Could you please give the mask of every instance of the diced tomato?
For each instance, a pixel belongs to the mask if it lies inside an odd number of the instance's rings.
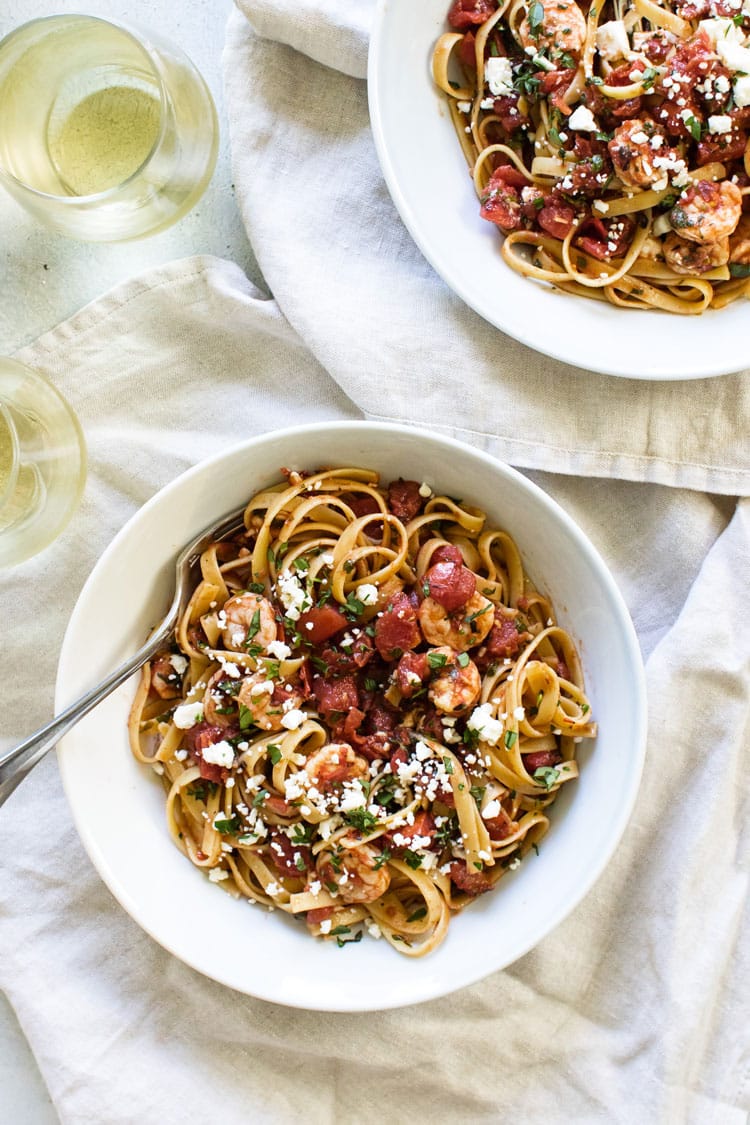
[[[488,221],[497,225],[507,232],[520,229],[523,224],[523,218],[521,213],[520,196],[518,189],[507,182],[506,177],[508,175],[507,166],[503,166],[494,171],[481,198],[480,216]]]
[[[531,639],[531,635],[527,630],[518,628],[515,619],[501,614],[496,611],[493,625],[484,645],[487,655],[492,658],[506,658],[515,656],[526,643]]]
[[[441,562],[430,567],[425,575],[425,584],[429,589],[431,598],[442,606],[448,613],[453,612],[465,606],[476,591],[476,580],[474,575],[467,567],[451,562]]]
[[[472,31],[467,31],[464,36],[458,50],[458,56],[461,62],[467,69],[471,69],[475,66],[476,60],[475,48],[476,36]]]
[[[441,562],[452,562],[463,565],[463,556],[459,548],[452,544],[446,544],[437,548],[433,553],[431,557],[431,563],[434,564]]]
[[[403,653],[416,647],[422,639],[414,606],[406,594],[399,592],[391,600],[388,606],[376,620],[375,633],[375,643],[382,657],[389,661],[399,658]]]
[[[326,675],[330,677],[356,671],[366,666],[374,655],[374,643],[372,639],[364,630],[360,630],[357,636],[352,638],[352,643],[346,645],[346,651],[339,647],[326,647],[321,650],[317,660],[328,667]],[[322,666],[317,662],[316,667]]]
[[[484,873],[478,870],[470,870],[466,861],[458,860],[450,864],[450,880],[464,893],[474,896],[484,893],[492,889],[492,883]]]
[[[697,156],[697,166],[704,166],[715,161],[723,162],[723,163],[743,157],[747,142],[747,133],[743,130],[733,128],[728,134],[707,135],[698,143]]]
[[[496,10],[497,4],[492,0],[454,0],[448,14],[448,22],[450,26],[458,30],[464,30],[470,27],[482,25]]]
[[[270,839],[269,852],[273,862],[279,872],[283,875],[289,875],[300,878],[313,867],[312,850],[307,846],[294,844],[284,832],[272,829]]]
[[[317,675],[313,677],[312,687],[321,715],[328,720],[333,712],[344,716],[352,709],[358,707],[359,695],[356,682],[352,674],[329,680]]]
[[[424,504],[424,498],[419,495],[420,483],[412,480],[399,479],[388,484],[388,506],[391,512],[400,520],[407,522],[414,518],[421,510]]]
[[[392,840],[394,835],[399,836],[399,842],[395,847],[407,849],[412,847],[415,837],[430,838],[430,845],[420,845],[424,847],[430,847],[436,834],[436,827],[434,818],[429,811],[419,811],[414,816],[414,823],[401,825],[394,829],[389,831],[385,834]]]
[[[513,822],[505,811],[501,808],[500,812],[496,817],[485,819],[484,823],[490,837],[494,841],[504,840],[513,831]]]
[[[311,643],[317,645],[327,640],[348,626],[350,621],[334,605],[326,604],[321,607],[313,608],[300,615],[298,622],[298,627],[302,637]]]
[[[540,228],[556,239],[563,240],[571,230],[577,212],[572,206],[553,196],[549,196],[544,205],[537,215],[537,222]]]
[[[271,812],[279,816],[287,817],[292,816],[295,812],[294,807],[281,797],[269,795],[263,803],[263,809]]]
[[[426,654],[422,653],[406,652],[400,659],[396,671],[396,682],[404,698],[409,698],[417,692],[429,676],[430,669]]]
[[[546,95],[553,106],[565,116],[571,115],[571,108],[564,100],[564,96],[574,78],[576,73],[575,69],[564,69],[544,73],[540,83],[540,90]]]
[[[522,759],[527,772],[532,775],[536,769],[556,766],[562,759],[561,754],[557,751],[539,751],[522,755]]]

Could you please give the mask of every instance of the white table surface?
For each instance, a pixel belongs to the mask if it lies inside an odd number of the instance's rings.
[[[219,112],[222,139],[216,171],[203,199],[178,225],[150,239],[117,245],[77,243],[48,232],[7,195],[0,190],[0,354],[9,354],[31,341],[116,284],[152,266],[202,252],[235,260],[255,283],[263,284],[234,201],[221,77],[221,53],[231,0],[58,0],[4,0],[0,5],[0,37],[28,19],[65,12],[82,12],[124,19],[155,28],[181,46],[198,66],[211,88]],[[18,1125],[55,1125],[58,1119],[21,1029],[4,996],[0,992],[0,1122]]]

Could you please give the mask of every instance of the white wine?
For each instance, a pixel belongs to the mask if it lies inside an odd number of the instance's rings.
[[[97,17],[67,14],[30,21],[0,41],[0,182],[32,213],[60,233],[93,241],[118,241],[156,233],[184,215],[202,194],[213,172],[218,146],[218,124],[211,94],[188,58],[153,32],[140,33]]]
[[[134,174],[148,158],[158,138],[160,129],[160,106],[158,93],[130,85],[113,85],[91,92],[64,115],[59,113],[52,117],[48,133],[48,144],[50,155],[62,182],[73,195],[87,195],[99,193],[122,184]]]
[[[83,488],[86,465],[85,447],[79,424],[70,407],[54,386],[39,373],[12,360],[0,358],[0,568],[12,565],[32,556],[52,541],[66,524],[76,507]]]

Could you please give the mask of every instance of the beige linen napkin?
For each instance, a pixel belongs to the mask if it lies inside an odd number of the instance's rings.
[[[750,381],[745,374],[694,382],[658,383],[611,378],[568,366],[534,352],[492,328],[453,295],[424,260],[399,219],[380,172],[369,127],[366,84],[348,75],[364,76],[367,26],[375,0],[237,0],[246,16],[234,12],[228,26],[224,71],[237,197],[260,268],[284,314],[337,382],[368,417],[415,421],[468,440],[519,465],[556,472],[631,479],[732,494],[750,492]],[[665,331],[680,332],[679,318],[665,318]],[[425,155],[425,187],[428,191],[431,155]]]
[[[287,1010],[228,991],[174,960],[133,923],[97,878],[74,831],[53,758],[41,764],[0,811],[0,978],[33,1048],[64,1125],[182,1125],[186,1120],[363,1125],[420,1120],[459,1123],[742,1125],[750,1105],[747,990],[750,967],[747,912],[748,708],[750,693],[750,499],[738,504],[678,488],[537,474],[536,479],[565,505],[608,558],[632,611],[648,661],[651,732],[645,775],[635,813],[613,863],[574,914],[528,956],[477,986],[417,1007],[384,1013],[336,1015]],[[247,436],[295,422],[360,416],[356,407],[310,354],[273,302],[264,299],[232,264],[205,258],[176,263],[122,286],[18,354],[53,377],[80,413],[92,460],[84,503],[61,539],[45,553],[2,578],[3,741],[8,745],[50,717],[55,663],[65,623],[86,575],[115,531],[156,489],[197,460]]]

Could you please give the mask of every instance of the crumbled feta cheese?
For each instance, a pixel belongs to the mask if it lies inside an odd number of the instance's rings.
[[[750,74],[750,49],[730,39],[719,39],[716,43],[716,52],[728,68],[733,71],[738,71],[744,74]]]
[[[365,605],[370,606],[376,604],[378,597],[378,589],[374,584],[368,583],[364,583],[356,588],[355,597]]]
[[[731,18],[712,18],[699,21],[699,31],[703,31],[717,50],[720,42],[740,44],[744,41],[744,35],[740,28],[736,26]]]
[[[218,883],[228,878],[229,876],[228,872],[221,868],[216,867],[209,870],[208,875],[208,879],[213,883]]]
[[[331,919],[324,919],[319,923],[320,932],[323,934],[329,934],[332,927],[332,923]]]
[[[291,654],[291,650],[290,647],[280,640],[273,640],[267,647],[268,654],[279,660],[285,660],[289,658]]]
[[[732,132],[732,118],[728,115],[709,115],[708,122],[709,133],[714,134],[726,134]]]
[[[738,77],[735,81],[733,89],[734,95],[734,100],[737,107],[742,108],[750,104],[750,74]]]
[[[426,760],[432,756],[432,751],[429,745],[427,745],[424,741],[420,740],[416,742],[415,751],[417,760],[421,762]]]
[[[312,603],[309,595],[296,576],[287,572],[282,572],[277,578],[277,591],[286,611],[286,616],[295,621],[300,617],[301,613],[310,608]]]
[[[175,752],[175,759],[180,762],[184,761],[188,756],[188,751],[185,749],[180,749]]]
[[[271,680],[266,680],[255,683],[250,690],[250,696],[257,697],[265,693],[269,694],[273,694],[275,687],[275,683]]]
[[[321,888],[321,883],[317,880],[313,880],[309,885],[308,889],[310,894],[316,897],[320,894]]]
[[[494,107],[494,98],[483,98],[480,104],[480,108],[484,110],[492,110]]]
[[[215,764],[225,768],[230,768],[234,761],[234,749],[229,742],[223,740],[206,746],[201,752],[203,760],[207,763]]]
[[[374,922],[367,924],[367,928],[368,934],[376,940],[382,938],[382,932],[379,926]]]
[[[481,814],[484,819],[493,819],[501,814],[501,805],[497,799],[493,799],[483,808]]]
[[[272,897],[276,896],[280,893],[281,889],[278,883],[274,882],[270,882],[265,889],[267,894]]]
[[[596,32],[596,46],[602,58],[609,60],[627,57],[631,48],[625,24],[622,20],[613,20],[600,25]]]
[[[491,93],[496,96],[505,96],[514,92],[511,60],[507,57],[491,56],[485,62],[485,81],[489,87]]]
[[[471,113],[471,102],[458,100],[456,104],[459,111],[465,114]]]
[[[282,716],[281,721],[282,726],[289,730],[295,730],[299,728],[306,719],[306,715],[302,710],[294,708],[288,711]]]
[[[649,139],[646,133],[642,130],[638,130],[631,135],[631,140],[633,144],[642,145],[647,144]]]
[[[590,109],[584,105],[580,105],[574,111],[568,119],[567,125],[571,130],[594,132],[598,131],[599,127]]]
[[[180,729],[189,729],[202,720],[203,716],[203,703],[200,702],[180,704],[173,713],[172,719],[176,727]]]
[[[478,732],[480,739],[490,745],[495,745],[504,737],[504,724],[491,716],[491,704],[482,704],[473,711],[467,722],[467,727]]]
[[[187,658],[180,654],[170,654],[169,661],[176,673],[181,676],[186,670],[188,666],[188,662]]]

